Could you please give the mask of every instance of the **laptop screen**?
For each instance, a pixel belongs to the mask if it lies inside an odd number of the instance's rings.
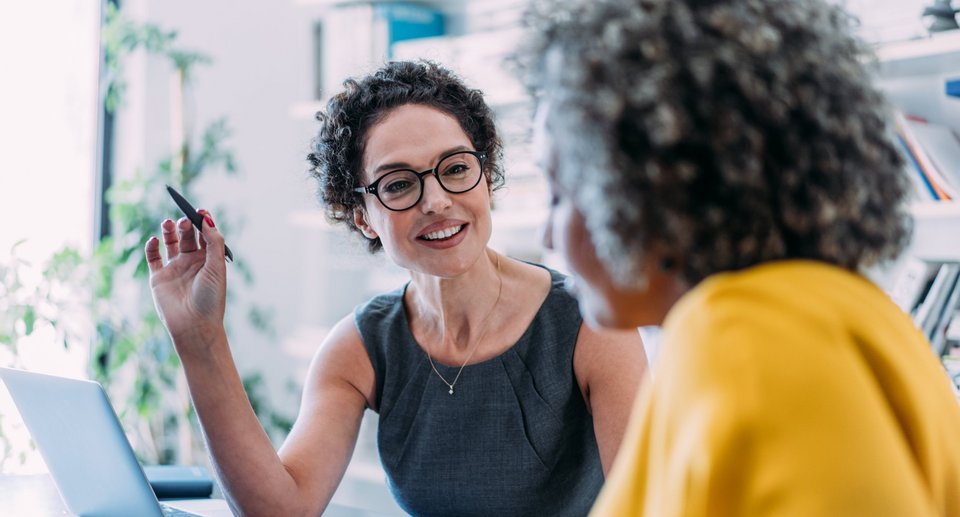
[[[0,367],[0,376],[9,391],[69,510],[78,515],[94,514],[103,516],[162,515],[159,504],[142,470],[102,387],[96,382],[65,378]]]

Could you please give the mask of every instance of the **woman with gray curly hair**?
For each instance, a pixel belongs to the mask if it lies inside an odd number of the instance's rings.
[[[545,244],[564,255],[574,275],[585,320],[598,327],[664,326],[656,375],[641,391],[623,447],[592,514],[671,516],[732,515],[960,515],[960,408],[927,341],[884,292],[864,276],[864,269],[897,256],[911,235],[905,200],[908,187],[899,153],[889,137],[884,98],[869,81],[864,47],[851,33],[851,17],[822,1],[728,0],[560,0],[538,2],[527,16],[533,33],[518,59],[530,87],[539,95],[537,132],[553,200]]]
[[[160,225],[168,261],[163,262],[156,237],[146,248],[154,300],[183,363],[191,394],[225,493],[233,509],[245,515],[318,515],[324,511],[348,465],[365,408],[379,413],[377,444],[390,488],[401,507],[412,515],[584,515],[593,504],[619,445],[646,362],[638,332],[595,331],[585,326],[559,272],[507,257],[489,248],[492,192],[503,180],[500,164],[501,143],[490,110],[479,91],[470,89],[451,71],[431,62],[392,62],[367,76],[348,80],[317,117],[321,124],[309,158],[327,214],[365,239],[371,252],[382,249],[393,263],[410,271],[410,281],[400,289],[374,297],[337,323],[319,347],[309,368],[298,419],[278,455],[260,428],[235,370],[223,324],[226,288],[223,241],[208,213],[199,245],[190,221],[165,221]]]

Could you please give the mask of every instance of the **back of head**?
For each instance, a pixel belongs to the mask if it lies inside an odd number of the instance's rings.
[[[504,182],[501,168],[502,144],[496,128],[492,112],[479,90],[468,88],[456,74],[436,63],[421,60],[389,62],[369,75],[345,80],[343,91],[331,97],[324,110],[317,113],[320,129],[313,141],[308,159],[311,166],[310,173],[318,182],[318,196],[331,220],[344,223],[352,230],[361,233],[353,221],[353,210],[363,204],[363,196],[353,191],[360,183],[363,156],[368,130],[395,108],[410,104],[419,104],[437,109],[455,118],[476,149],[486,153],[485,171],[492,187],[496,188]],[[377,251],[382,247],[379,239],[368,239],[368,250]]]
[[[527,17],[533,33],[518,59],[528,84],[550,108],[547,123],[556,151],[556,178],[583,214],[600,257],[616,279],[625,285],[637,281],[648,250],[674,260],[692,284],[716,272],[740,269],[768,261],[793,258],[820,260],[854,271],[897,255],[909,238],[910,228],[904,201],[909,183],[898,150],[890,139],[885,102],[865,69],[866,47],[852,35],[850,16],[820,0],[785,2],[773,0],[547,0],[534,3]]]

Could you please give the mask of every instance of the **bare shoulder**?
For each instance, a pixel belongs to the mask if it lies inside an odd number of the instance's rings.
[[[515,271],[512,275],[516,280],[516,295],[511,298],[520,301],[521,305],[529,307],[532,303],[534,307],[538,307],[548,295],[552,285],[552,277],[550,273],[546,268],[517,260],[510,260],[511,265],[510,270]]]
[[[375,376],[372,364],[364,346],[361,336],[357,328],[352,314],[346,316],[334,325],[314,355],[307,376],[305,390],[324,390],[332,385],[342,387],[352,387],[364,397],[368,406],[373,407],[375,396]]]
[[[616,330],[604,329],[598,331],[582,322],[574,353],[574,372],[586,400],[590,401],[592,392],[601,389],[608,389],[633,391],[638,387],[648,368],[646,354],[638,329]]]
[[[585,323],[581,323],[574,355],[574,372],[584,400],[592,416],[604,473],[608,474],[624,436],[636,395],[647,372],[647,360],[638,329],[618,330],[594,330]]]
[[[644,369],[646,368],[646,355],[642,340],[638,329],[602,329],[598,330],[591,328],[585,321],[581,326],[576,343],[575,358],[580,357],[581,367],[589,367],[596,363],[627,361]]]

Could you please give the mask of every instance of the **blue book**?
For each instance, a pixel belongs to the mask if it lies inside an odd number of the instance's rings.
[[[945,91],[946,95],[954,97],[960,97],[960,79],[950,79],[945,82]]]
[[[911,179],[917,187],[917,193],[926,199],[939,200],[938,195],[926,176],[916,158],[908,147],[900,134],[896,134],[896,141],[907,160],[908,164],[909,174],[911,174]],[[923,196],[923,193],[927,193],[929,197]],[[920,181],[917,182],[918,177]]]

